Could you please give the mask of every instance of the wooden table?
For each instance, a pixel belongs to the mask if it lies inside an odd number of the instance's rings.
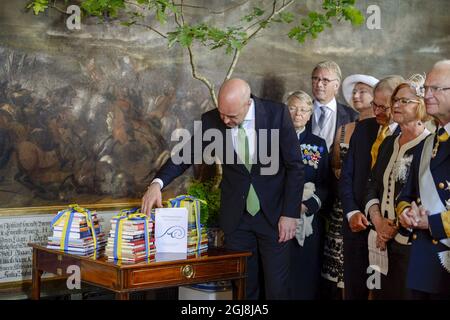
[[[41,277],[43,272],[48,272],[60,275],[68,275],[67,268],[71,265],[80,266],[81,281],[116,292],[116,299],[129,300],[129,293],[137,291],[224,280],[233,280],[233,299],[245,299],[246,257],[252,254],[249,252],[238,252],[215,248],[210,248],[207,254],[203,256],[171,261],[155,261],[132,264],[124,264],[108,261],[104,256],[97,259],[82,257],[47,248],[36,244],[29,244],[33,249],[32,288],[32,299],[36,300],[40,298]]]

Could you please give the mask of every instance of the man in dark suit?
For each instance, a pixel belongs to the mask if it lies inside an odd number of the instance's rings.
[[[312,91],[314,99],[313,113],[311,121],[308,122],[307,129],[316,135],[322,138],[326,141],[329,152],[331,152],[335,136],[339,127],[347,123],[355,121],[358,117],[358,112],[349,107],[336,101],[336,96],[338,93],[342,77],[341,71],[339,65],[333,61],[324,61],[317,64],[313,70],[312,75]]]
[[[282,104],[259,99],[251,95],[249,85],[241,79],[232,79],[225,82],[221,87],[218,98],[218,108],[203,114],[201,119],[202,129],[201,135],[209,129],[219,130],[223,138],[219,144],[223,153],[215,152],[222,164],[223,172],[221,187],[220,225],[225,234],[225,245],[228,249],[251,251],[253,255],[248,259],[247,270],[247,299],[255,299],[259,298],[258,273],[258,259],[261,258],[264,275],[266,299],[289,299],[289,252],[288,241],[294,237],[296,228],[296,218],[300,218],[300,213],[304,175],[299,144],[287,107]],[[168,160],[159,171],[142,199],[142,210],[148,214],[153,206],[161,206],[161,189],[186,170],[195,158],[192,152],[189,163],[174,164],[173,159]],[[279,162],[277,166],[270,168],[273,163],[267,163],[260,155],[271,155],[272,160]],[[201,152],[205,150],[207,144],[204,140]],[[193,137],[191,150],[195,150]]]
[[[411,289],[413,298],[422,300],[435,299],[450,300],[450,294],[450,169],[450,60],[445,60],[437,63],[427,75],[424,87],[426,109],[428,114],[438,120],[438,127],[436,133],[425,139],[422,145],[418,146],[411,165],[409,178],[399,198],[397,210],[402,226],[413,229],[412,244],[407,275],[407,287]]]
[[[394,134],[397,127],[396,123],[390,123],[390,99],[395,87],[404,80],[399,76],[390,76],[379,81],[375,87],[372,105],[375,114],[375,118],[366,119],[358,123],[351,138],[348,153],[344,160],[339,183],[339,193],[342,204],[344,216],[343,228],[344,262],[344,295],[347,300],[368,300],[368,288],[366,282],[368,276],[367,269],[369,265],[368,254],[368,220],[364,213],[367,180],[372,166],[372,153],[376,154],[379,150],[374,150],[374,143],[383,127],[387,129],[386,135]],[[378,148],[382,141],[378,141]]]
[[[329,224],[325,221],[333,218],[329,216],[333,210],[333,203],[337,196],[337,186],[338,182],[333,172],[331,164],[333,152],[333,145],[338,129],[342,126],[357,119],[358,113],[349,107],[336,101],[336,97],[339,91],[342,77],[341,71],[339,65],[333,61],[324,61],[317,64],[313,69],[311,78],[312,84],[313,106],[313,113],[306,127],[307,131],[325,140],[329,153],[328,178],[329,192],[317,216],[317,221],[320,229]],[[331,286],[328,281],[323,280],[321,284],[321,296],[325,299],[334,298],[338,298],[339,294],[336,290],[336,286]],[[322,248],[324,239],[321,236],[320,245]],[[321,235],[326,233],[321,231]]]

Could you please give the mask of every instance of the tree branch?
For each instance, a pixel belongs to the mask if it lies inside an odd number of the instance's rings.
[[[189,54],[191,68],[193,77],[198,80],[202,82],[208,87],[210,95],[216,108],[218,107],[218,103],[214,88],[214,87],[209,80],[205,77],[198,74],[197,71],[196,64],[194,60],[194,54],[193,54],[191,45],[187,47]]]
[[[229,7],[221,11],[214,11],[209,8],[201,6],[193,5],[189,4],[185,4],[173,3],[175,7],[176,6],[182,6],[188,8],[199,9],[208,10],[209,13],[214,14],[222,14],[228,11],[232,10],[249,2],[249,0],[247,0],[241,3],[238,3],[235,5]]]
[[[281,5],[279,9],[276,9],[277,0],[274,0],[273,2],[271,14],[266,19],[262,19],[258,21],[245,30],[247,31],[259,23],[260,25],[246,40],[245,39],[245,44],[249,42],[252,38],[256,36],[256,34],[264,27],[260,24],[263,22],[267,22],[267,24],[270,23],[273,18],[277,15],[283,11],[293,3],[294,3],[294,0],[290,0],[286,3],[284,0],[282,6]]]
[[[230,79],[232,74],[234,71],[236,65],[240,56],[240,53],[241,51],[237,49],[235,49],[233,58],[230,66],[227,72],[226,76],[224,80],[225,81]]]
[[[48,4],[48,7],[54,9],[59,12],[66,15],[70,15],[67,12],[60,8],[55,5]]]
[[[145,24],[139,23],[135,23],[135,25],[144,27],[156,33],[162,37],[166,39],[169,38],[166,35],[156,29],[151,26]]]
[[[183,7],[184,8],[183,4],[183,0],[181,0],[180,12],[181,12],[180,16],[181,16],[182,25],[184,26],[185,22],[184,17]]]
[[[180,27],[182,27],[184,24],[184,18],[182,18],[182,21],[181,23],[179,19],[178,13],[175,13],[174,16],[176,24]],[[181,5],[180,13],[181,17],[183,16],[183,5]],[[175,3],[176,2],[172,1],[172,4],[175,5]]]
[[[124,1],[124,3],[135,6],[136,7],[142,10],[146,10],[145,9],[144,7],[139,5],[136,3],[129,1]]]

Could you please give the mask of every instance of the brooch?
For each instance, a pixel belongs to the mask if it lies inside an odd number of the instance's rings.
[[[324,148],[322,147],[315,146],[308,144],[302,144],[301,147],[303,162],[306,165],[313,166],[316,170],[318,167],[318,165],[321,158],[321,154],[324,150]]]
[[[405,183],[408,176],[409,169],[412,161],[413,159],[413,155],[408,155],[410,156],[405,156],[395,162],[395,164],[393,168],[393,174],[395,178],[396,181],[398,181],[403,184]]]

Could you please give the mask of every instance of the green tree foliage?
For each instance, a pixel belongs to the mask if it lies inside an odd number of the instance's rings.
[[[209,227],[214,227],[218,225],[218,220],[220,204],[220,189],[216,185],[215,181],[211,180],[203,182],[198,180],[192,180],[189,184],[187,191],[188,194],[197,198],[205,201],[207,203],[201,205],[201,223]]]
[[[235,25],[220,28],[209,23],[207,18],[200,21],[188,21],[184,10],[191,8],[206,9],[188,4],[183,0],[77,0],[74,4],[80,5],[84,15],[96,17],[107,23],[113,23],[118,22],[125,26],[139,26],[144,27],[166,39],[169,48],[177,44],[187,49],[190,61],[190,65],[193,77],[208,87],[213,103],[217,108],[217,100],[215,92],[215,87],[210,80],[198,73],[195,53],[193,49],[194,43],[212,50],[223,48],[226,54],[231,54],[232,58],[226,72],[224,80],[229,79],[233,73],[241,52],[250,41],[259,33],[275,24],[288,24],[290,27],[287,36],[303,44],[308,37],[315,38],[327,28],[331,28],[333,21],[347,21],[355,25],[363,24],[364,16],[355,6],[355,0],[322,0],[321,10],[307,12],[305,17],[297,7],[304,2],[300,0],[272,0],[260,1],[260,6],[252,8],[249,12],[245,12]],[[26,7],[37,15],[45,11],[49,8],[54,8],[61,12],[63,4],[68,5],[68,0],[31,0]],[[166,32],[159,31],[163,25]],[[156,19],[147,19],[152,16]]]

